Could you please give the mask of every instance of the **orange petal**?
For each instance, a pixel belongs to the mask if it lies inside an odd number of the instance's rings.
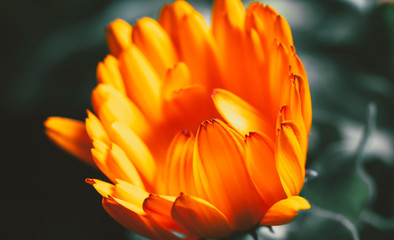
[[[90,149],[93,147],[89,138],[86,132],[85,125],[83,122],[71,119],[59,117],[50,117],[45,121],[44,125],[46,128],[46,133],[48,137],[62,148],[72,154],[89,164],[94,165],[90,152]]]
[[[117,179],[125,181],[130,183],[142,189],[145,189],[144,185],[137,170],[133,164],[129,159],[121,148],[117,144],[112,143],[109,153],[107,161],[107,167],[111,170],[112,174],[116,176]],[[115,181],[118,182],[118,180]]]
[[[266,225],[270,226],[281,225],[288,223],[293,220],[299,210],[305,210],[310,208],[308,201],[301,197],[297,196],[292,196],[282,200],[273,205],[264,216],[259,225]]]
[[[295,123],[290,121],[285,121],[280,124],[280,129],[278,129],[278,134],[277,145],[275,151],[276,164],[280,179],[281,179],[282,185],[287,195],[287,196],[291,196],[298,195],[302,187],[304,182],[305,172],[305,166],[300,165],[304,161],[305,155],[302,151],[299,143],[300,135],[299,130]]]
[[[272,102],[272,107],[271,114],[272,119],[275,119],[280,109],[281,105],[281,96],[283,92],[283,83],[288,80],[289,72],[289,63],[288,52],[286,48],[280,43],[278,44],[274,41],[269,61],[269,86]]]
[[[203,196],[228,217],[231,227],[237,230],[244,230],[249,229],[256,225],[260,220],[264,213],[263,203],[247,171],[244,161],[244,148],[226,125],[218,120],[212,120],[212,122],[207,122],[199,128],[196,139],[195,150],[196,155],[193,160],[195,163],[195,177],[200,177],[201,187],[198,179],[194,179],[200,192],[197,196]]]
[[[123,50],[131,45],[131,39],[132,27],[126,22],[120,19],[116,19],[108,26],[106,30],[106,34],[108,45],[112,54],[117,57],[119,56],[119,55]]]
[[[111,85],[117,90],[123,94],[125,94],[125,88],[122,76],[121,75],[119,69],[119,65],[118,61],[115,57],[111,55],[107,55],[103,62],[99,62],[99,63],[97,67],[97,74],[96,72],[97,78],[99,83],[102,83]]]
[[[111,124],[109,133],[111,138],[119,147],[123,149],[127,156],[132,162],[139,172],[141,176],[146,182],[151,187],[154,182],[156,169],[156,165],[154,160],[149,150],[142,140],[127,126],[120,122],[116,122]]]
[[[243,6],[242,1],[238,0],[218,0],[214,2],[213,10],[213,14],[212,21],[213,31],[215,32],[217,25],[221,20],[222,16],[228,15],[231,23],[233,26],[242,27],[244,23],[245,14],[245,10]]]
[[[103,142],[108,144],[110,140],[102,124],[98,118],[91,112],[88,109],[87,112],[88,117],[85,119],[85,123],[86,131],[91,140],[95,139],[98,140],[103,141]]]
[[[189,70],[187,66],[184,62],[177,62],[179,63],[175,64],[173,68],[169,69],[166,73],[166,75],[162,91],[163,91],[163,96],[165,100],[171,100],[172,97],[174,92],[179,90],[190,84],[191,78]]]
[[[276,137],[275,136],[275,129],[274,124],[269,122],[266,117],[261,115],[257,110],[242,99],[235,95],[230,92],[223,89],[215,89],[212,96],[215,106],[223,118],[237,130],[243,135],[247,135],[251,131],[260,131],[268,135],[272,138]]]
[[[195,11],[191,5],[185,1],[176,1],[171,4],[166,4],[162,9],[159,16],[159,22],[163,28],[168,34],[173,41],[174,45],[179,53],[179,39],[180,41],[179,32],[179,24],[184,17],[190,13]]]
[[[123,201],[127,202],[127,207],[133,211],[139,214],[144,214],[143,207],[143,203],[145,199],[150,195],[148,193],[136,186],[130,184],[121,180],[115,185],[96,179],[86,179],[85,181],[93,186],[97,191],[100,195],[106,198],[114,198]]]
[[[130,99],[137,104],[137,105],[145,115],[156,121],[161,120],[161,87],[160,89],[161,80],[159,76],[146,58],[136,46],[133,45],[126,49],[119,55],[119,64],[121,73],[124,80],[127,94]]]
[[[177,195],[181,192],[187,192],[188,186],[188,182],[191,181],[193,150],[195,137],[190,132],[186,131],[181,131],[174,137],[168,150],[167,155],[165,166],[161,183],[163,190],[164,194],[169,195]]]
[[[141,112],[127,97],[118,91],[112,86],[103,84],[99,84],[92,92],[92,102],[95,109],[99,116],[102,123],[107,131],[108,131],[110,124],[116,121],[119,121],[131,128],[134,131],[141,137],[143,138],[147,135],[150,130],[150,126],[144,115]]]
[[[167,197],[155,195],[151,194],[143,203],[143,208],[147,215],[166,228],[185,234],[190,234],[185,229],[175,222],[171,215],[171,211],[176,197]]]
[[[246,137],[246,148],[245,146],[246,165],[253,181],[256,185],[262,199],[263,199],[267,209],[275,203],[280,200],[286,198],[286,194],[283,188],[276,168],[274,152],[274,144],[271,139],[267,136],[261,133],[254,132],[247,136]]]
[[[176,1],[172,4],[169,4],[164,6],[160,14],[159,21],[171,38],[176,48],[181,61],[186,62],[191,74],[193,83],[199,83],[211,89],[210,83],[214,86],[221,82],[222,70],[221,71],[222,64],[219,58],[218,50],[214,39],[207,24],[201,14],[197,12],[185,1]],[[189,46],[195,46],[192,48]]]
[[[211,103],[210,99],[205,87],[201,85],[189,85],[177,90],[172,92],[170,98],[165,101],[164,110],[165,114],[174,126],[176,126],[176,130],[181,129],[194,129],[203,120],[217,116],[216,112],[214,111],[214,107]]]
[[[169,36],[159,24],[154,20],[150,18],[145,17],[137,21],[137,22],[133,29],[132,38],[134,44],[138,47],[148,60],[161,78],[163,78],[168,68],[172,68],[177,61],[177,55],[172,42]]]
[[[275,36],[278,40],[280,42],[285,45],[287,49],[290,49],[290,45],[291,47],[293,44],[293,40],[290,27],[287,22],[282,16],[278,15],[275,20],[275,27],[274,25]]]
[[[173,206],[171,214],[173,219],[180,225],[182,226],[195,236],[207,238],[223,238],[229,236],[232,232],[230,225],[225,215],[219,210],[214,206],[205,200],[183,194],[181,194],[176,200]]]
[[[108,198],[104,198],[102,203],[104,208],[108,213],[112,217],[123,226],[129,230],[133,232],[148,238],[151,239],[165,240],[180,239],[166,229],[165,229],[155,222],[150,219],[146,217],[146,215],[139,214],[130,209],[128,203],[117,199]]]

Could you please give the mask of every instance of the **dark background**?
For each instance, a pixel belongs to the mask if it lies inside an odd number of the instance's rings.
[[[98,171],[87,166],[53,145],[44,134],[43,122],[49,116],[61,116],[84,120],[85,110],[90,107],[90,94],[96,83],[95,73],[97,64],[108,52],[105,44],[104,29],[114,18],[122,18],[133,25],[138,18],[148,16],[156,18],[164,1],[152,1],[68,0],[21,0],[1,2],[0,14],[2,54],[0,60],[2,143],[1,173],[2,178],[1,217],[3,222],[0,233],[0,239],[136,239],[134,235],[128,233],[102,210],[100,196],[83,180],[87,177],[104,178]],[[271,236],[264,228],[259,234],[268,239],[354,239],[394,239],[394,113],[394,4],[386,4],[371,0],[281,0],[265,0],[286,18],[291,26],[297,51],[307,70],[311,88],[314,120],[310,138],[307,168],[315,170],[320,174],[306,183],[302,193],[312,204],[312,209],[300,214],[294,222],[284,227],[275,228],[276,234]],[[192,1],[192,5],[208,16],[212,1]]]

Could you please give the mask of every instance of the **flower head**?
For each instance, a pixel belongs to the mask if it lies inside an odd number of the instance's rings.
[[[103,197],[103,206],[110,215],[128,229],[152,239],[177,239],[172,230],[191,236],[209,238],[224,238],[238,231],[248,231],[259,225],[280,225],[291,221],[299,210],[310,208],[309,203],[299,195],[304,182],[307,138],[311,125],[311,105],[309,89],[304,68],[295,51],[289,26],[285,20],[271,8],[254,2],[245,10],[240,0],[217,0],[214,5],[211,29],[206,23],[202,16],[185,1],[179,0],[162,8],[158,22],[149,18],[139,19],[134,27],[121,20],[114,20],[107,29],[107,39],[111,53],[97,66],[97,76],[99,83],[92,93],[92,101],[95,114],[89,111],[85,124],[64,118],[49,118],[46,122],[48,136],[67,150],[97,166],[112,183],[91,179],[87,179]]]

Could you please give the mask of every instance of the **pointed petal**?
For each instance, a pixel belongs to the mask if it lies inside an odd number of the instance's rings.
[[[133,45],[126,49],[119,55],[119,63],[120,71],[125,82],[126,91],[128,96],[141,110],[147,116],[156,121],[161,120],[161,101],[160,90],[161,79],[147,59],[136,46]]]
[[[175,222],[171,215],[171,211],[176,197],[167,197],[155,195],[151,194],[144,202],[143,206],[144,210],[147,214],[147,215],[166,228],[185,234],[189,234],[187,230],[186,230],[181,226]]]
[[[92,100],[93,106],[106,130],[108,131],[110,124],[116,121],[119,121],[126,125],[136,132],[140,137],[145,138],[150,130],[150,125],[143,114],[141,112],[127,97],[118,91],[113,87],[109,85],[104,84],[100,84],[92,91]]]
[[[60,147],[89,164],[94,165],[93,161],[91,157],[90,150],[92,146],[91,142],[86,132],[85,125],[83,122],[71,119],[59,117],[50,117],[45,121],[44,125],[46,128],[46,133],[50,139],[60,146]]]
[[[145,189],[144,185],[139,174],[137,170],[133,164],[129,159],[123,150],[116,144],[112,143],[111,148],[109,152],[107,163],[108,168],[111,169],[112,174],[114,174],[117,178],[117,179],[125,181],[130,183],[142,189]],[[115,181],[118,182],[118,180]]]
[[[168,68],[172,68],[177,61],[178,58],[174,47],[172,41],[168,35],[160,25],[154,20],[150,18],[145,17],[137,21],[136,25],[133,29],[132,38],[134,44],[138,47],[148,60],[161,78],[163,78]]]
[[[305,158],[305,154],[303,154],[300,146],[299,137],[300,134],[298,128],[294,122],[289,121],[285,121],[280,124],[280,128],[278,130],[278,137],[275,152],[276,164],[277,168],[282,184],[287,196],[291,196],[298,195],[302,187],[304,182],[305,172],[305,166],[301,166],[301,162],[305,161],[301,158]]]
[[[217,83],[221,82],[222,66],[217,46],[208,26],[201,14],[195,11],[189,4],[184,1],[175,1],[173,4],[167,5],[162,10],[159,21],[162,26],[171,37],[177,49],[180,60],[186,63],[190,71],[192,78],[192,83],[197,84],[201,84],[209,88],[213,85],[217,85]],[[193,45],[193,49],[189,47]]]
[[[188,184],[191,180],[192,168],[192,164],[194,141],[195,139],[191,132],[185,131],[181,131],[175,136],[168,149],[166,160],[165,168],[164,168],[162,180],[160,184],[163,192],[167,195],[177,195],[181,192],[188,192]]]
[[[288,223],[293,220],[299,210],[305,210],[310,208],[308,201],[301,197],[297,196],[292,196],[288,198],[280,201],[273,205],[264,216],[259,225],[266,225],[270,226],[281,225]]]
[[[261,115],[254,107],[250,105],[242,99],[235,95],[230,92],[223,89],[215,89],[212,96],[215,106],[224,119],[243,135],[247,135],[251,131],[259,131],[264,133],[273,138],[275,137],[275,129],[274,124],[269,122],[266,117]]]
[[[123,94],[126,94],[123,79],[120,73],[119,69],[119,65],[118,61],[115,57],[111,55],[107,55],[103,62],[99,62],[96,73],[99,84],[100,83],[111,85],[117,90]]]
[[[111,124],[109,133],[112,140],[123,150],[139,172],[144,181],[145,185],[147,184],[152,186],[155,178],[156,166],[155,162],[149,150],[142,140],[127,126],[120,122],[116,122]]]
[[[269,86],[272,102],[272,107],[271,114],[272,119],[275,119],[280,109],[281,100],[281,96],[283,91],[283,83],[288,80],[289,72],[289,63],[288,52],[284,46],[280,43],[274,42],[273,44],[269,61]]]
[[[244,148],[226,125],[218,120],[212,120],[212,122],[207,122],[199,128],[196,139],[195,150],[196,155],[193,160],[196,164],[194,170],[196,171],[193,175],[200,178],[201,186],[199,187],[199,180],[194,179],[200,192],[197,196],[202,196],[216,207],[227,216],[233,229],[240,230],[244,230],[249,229],[259,222],[264,213],[263,203],[247,171],[244,161]]]
[[[245,159],[247,168],[251,177],[253,181],[256,185],[260,195],[264,201],[267,209],[275,203],[280,200],[286,198],[286,194],[283,188],[276,168],[274,152],[274,144],[271,139],[267,136],[261,133],[254,132],[247,136],[246,135],[245,143],[246,141],[245,153],[246,159]]]
[[[129,24],[124,21],[120,19],[116,19],[108,26],[106,30],[106,34],[108,45],[112,54],[117,57],[119,56],[120,52],[121,52],[126,48],[130,46],[131,42],[131,38],[132,28]]]
[[[167,240],[180,239],[169,231],[165,229],[155,222],[146,217],[146,215],[136,213],[132,209],[127,202],[118,199],[108,198],[104,198],[102,203],[104,208],[108,213],[112,217],[123,226],[129,230],[150,239]]]
[[[98,118],[91,112],[88,110],[87,109],[87,113],[88,117],[85,119],[85,123],[86,131],[91,140],[95,139],[98,140],[103,141],[103,142],[108,144],[110,140],[109,141],[109,137],[106,132],[102,124]]]
[[[244,5],[243,7],[242,1],[238,0],[218,0],[214,2],[213,10],[213,14],[212,21],[213,31],[215,31],[215,29],[223,16],[228,15],[231,23],[232,25],[241,27],[244,23],[245,13]]]
[[[293,40],[290,27],[287,22],[282,16],[278,15],[275,20],[275,27],[274,25],[275,31],[275,36],[278,40],[279,42],[283,43],[286,47],[288,50],[293,44]]]
[[[148,193],[136,186],[130,184],[121,180],[115,185],[96,179],[86,179],[85,181],[93,186],[99,194],[105,198],[115,198],[119,200],[127,202],[127,206],[133,211],[139,214],[144,214],[143,207],[143,203],[145,199],[150,195]]]
[[[226,216],[211,204],[205,200],[183,194],[181,194],[176,200],[173,206],[171,213],[172,216],[175,221],[186,229],[195,236],[207,238],[223,238],[229,236],[232,232],[232,230]]]

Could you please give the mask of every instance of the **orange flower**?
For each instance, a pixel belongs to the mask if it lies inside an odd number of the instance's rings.
[[[311,103],[308,83],[303,65],[296,55],[289,26],[286,21],[271,8],[254,2],[245,10],[240,0],[217,0],[214,5],[211,29],[207,25],[202,16],[184,1],[179,0],[162,8],[158,22],[149,18],[139,19],[134,27],[121,20],[116,20],[107,28],[107,39],[111,53],[97,66],[97,76],[99,83],[92,93],[92,102],[96,115],[89,111],[85,123],[58,117],[50,117],[45,123],[49,137],[71,153],[97,166],[113,184],[94,179],[87,179],[103,197],[103,205],[106,211],[121,224],[132,231],[152,239],[178,239],[171,231],[179,232],[191,237],[212,238],[223,238],[239,231],[248,231],[259,225],[281,225],[289,222],[297,215],[297,211],[310,208],[309,203],[298,195],[304,183],[307,140],[312,118]],[[202,122],[197,132],[192,132]]]

